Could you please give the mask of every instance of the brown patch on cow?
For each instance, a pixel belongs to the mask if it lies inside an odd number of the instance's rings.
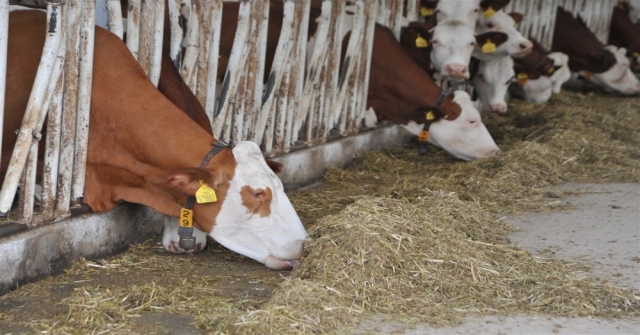
[[[272,190],[268,187],[264,189],[260,188],[254,189],[247,185],[242,187],[240,192],[242,199],[243,206],[247,208],[250,213],[257,214],[261,217],[266,217],[270,215],[270,208],[272,197]]]
[[[449,121],[452,121],[456,119],[461,115],[461,110],[462,112],[460,105],[452,101],[454,97],[453,94],[451,94],[441,103],[440,108],[445,114],[444,118]]]

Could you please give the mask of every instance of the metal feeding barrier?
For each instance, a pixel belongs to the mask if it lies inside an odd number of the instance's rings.
[[[308,41],[310,0],[282,0],[282,26],[273,64],[264,83],[267,30],[270,19],[270,0],[239,0],[238,25],[230,55],[220,55],[223,0],[129,0],[125,11],[118,0],[98,0],[98,9],[107,15],[107,27],[121,38],[126,34],[126,45],[154,84],[158,84],[164,31],[165,5],[170,18],[170,55],[181,75],[203,105],[210,119],[216,139],[237,141],[248,140],[258,143],[266,155],[274,157],[298,148],[320,144],[332,138],[351,135],[360,131],[366,105],[373,36],[376,21],[390,28],[398,38],[405,15],[410,22],[418,19],[418,0],[313,0],[320,8],[315,35]],[[47,4],[47,37],[27,110],[0,194],[0,214],[31,227],[65,218],[81,202],[83,194],[89,123],[95,5],[94,1],[72,0],[49,0]],[[536,37],[547,47],[551,46],[556,7],[562,5],[573,13],[580,13],[587,24],[603,40],[607,37],[610,14],[616,0],[593,1],[571,0],[513,0],[506,10],[526,13],[527,17],[519,27],[523,33]],[[0,1],[0,97],[4,97],[6,73],[9,7],[6,1]],[[41,191],[36,187],[37,153],[45,116],[47,129]],[[229,57],[223,80],[219,83],[218,66],[222,57]],[[20,205],[12,212],[12,205],[18,192]],[[345,31],[350,31],[349,43],[342,45]],[[41,199],[38,207],[34,195]],[[5,104],[0,103],[0,115]]]
[[[602,42],[606,44],[607,41],[613,8],[617,4],[618,0],[600,0],[596,1],[574,0],[540,0],[536,1],[524,0],[513,0],[503,9],[507,12],[517,12],[525,14],[525,18],[518,26],[518,30],[526,37],[532,36],[538,40],[545,48],[551,49],[558,5],[577,17],[578,15],[583,19],[587,26],[598,38]]]

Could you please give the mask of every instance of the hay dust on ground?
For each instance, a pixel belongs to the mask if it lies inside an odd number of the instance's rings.
[[[94,285],[79,286],[59,304],[69,309],[65,317],[26,321],[31,329],[53,333],[75,333],[126,332],[131,330],[131,321],[143,312],[184,314],[194,316],[193,324],[204,332],[250,334],[345,333],[365,315],[393,315],[397,319],[443,325],[457,324],[467,314],[543,313],[558,316],[583,316],[620,318],[640,316],[640,293],[607,285],[585,275],[588,264],[578,264],[531,254],[509,244],[508,235],[512,228],[501,220],[502,215],[528,211],[557,209],[557,199],[565,195],[546,191],[546,187],[566,182],[637,182],[640,178],[640,99],[609,95],[563,92],[544,105],[534,105],[519,101],[511,101],[507,115],[489,115],[484,121],[503,152],[499,157],[471,162],[459,162],[434,147],[427,156],[419,155],[412,144],[392,150],[362,154],[348,169],[329,169],[321,186],[292,194],[291,199],[306,225],[312,239],[300,267],[292,271],[270,296],[259,304],[240,299],[230,299],[212,289],[211,283],[194,280],[165,283],[148,282],[122,288],[108,289]],[[86,261],[76,264],[66,275],[90,268],[94,271],[113,271],[108,264],[119,264],[117,258],[90,267]],[[166,266],[162,260],[153,265],[135,254],[151,247],[142,245],[119,257],[134,257],[131,266]],[[20,289],[7,296],[24,294],[37,289],[38,283]],[[8,317],[0,314],[0,322]]]

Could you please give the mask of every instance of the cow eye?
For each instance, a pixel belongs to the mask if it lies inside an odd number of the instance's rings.
[[[475,124],[476,122],[476,120],[469,120],[470,125],[471,124]]]
[[[472,43],[471,41],[469,45],[473,47],[474,46],[476,45],[476,42],[472,41]]]
[[[494,28],[495,26],[495,24],[491,22],[489,22],[485,25],[489,28]]]
[[[254,198],[262,198],[264,195],[264,191],[259,189],[258,190],[254,190],[251,194]]]
[[[475,13],[478,13],[479,11],[479,9],[477,8],[476,9],[475,8],[473,12]]]

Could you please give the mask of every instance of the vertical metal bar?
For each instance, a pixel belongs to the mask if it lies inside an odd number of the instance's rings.
[[[136,60],[138,60],[139,56],[140,27],[141,5],[141,0],[128,0],[127,34],[126,44]]]
[[[223,140],[229,140],[231,137],[231,123],[235,107],[235,103],[232,99],[224,98],[226,94],[237,92],[240,81],[240,75],[242,68],[247,56],[246,50],[247,38],[251,26],[250,17],[250,3],[242,1],[239,7],[237,31],[234,40],[233,46],[228,63],[228,69],[226,73],[219,103],[214,116],[214,136]]]
[[[207,74],[204,107],[211,123],[213,126],[214,113],[216,105],[216,94],[217,78],[219,59],[219,55],[220,33],[222,21],[222,13],[223,7],[222,0],[212,0],[212,4],[210,14],[210,19],[212,32],[209,35],[209,56],[207,59]],[[188,33],[192,32],[188,29]]]
[[[200,48],[198,56],[197,67],[197,82],[195,94],[200,102],[204,105],[205,104],[207,88],[206,90],[208,75],[208,69],[209,46],[210,36],[212,32],[211,27],[210,15],[212,6],[211,1],[203,1],[199,3],[199,10],[198,12],[200,20],[200,24],[199,33],[200,31],[199,42]]]
[[[46,113],[42,108],[45,103],[44,99],[46,95],[45,92],[49,87],[50,80],[56,59],[62,35],[61,31],[60,0],[48,1],[47,12],[47,34],[40,63],[38,69],[30,97],[18,135],[14,149],[2,187],[0,191],[0,214],[5,215],[9,213],[27,158],[31,142],[39,120],[45,117],[40,115]]]
[[[411,22],[420,20],[419,19],[419,10],[418,1],[416,0],[407,0],[406,3],[406,10],[407,16],[406,14],[407,20]],[[371,6],[375,6],[378,4],[374,2],[375,3],[371,3]]]
[[[170,36],[171,36],[169,49],[170,57],[173,63],[179,68],[181,59],[181,44],[183,36],[183,29],[181,24],[181,20],[180,7],[181,7],[180,0],[168,0],[167,3],[170,20]]]
[[[337,2],[338,7],[334,7],[332,15],[334,17],[335,29],[331,36],[331,47],[326,64],[327,68],[327,76],[325,80],[323,95],[333,97],[329,102],[322,99],[316,100],[316,105],[320,110],[314,125],[313,134],[314,139],[312,143],[316,144],[326,141],[327,136],[338,122],[341,110],[338,100],[341,61],[340,63],[345,32],[351,30],[352,26],[346,26],[346,14],[344,9],[346,1]]]
[[[58,168],[60,153],[60,144],[63,100],[64,74],[62,74],[56,87],[52,99],[48,113],[47,124],[45,153],[43,170],[42,189],[41,212],[43,221],[51,221],[54,217],[54,212],[57,186]]]
[[[123,35],[124,31],[122,14],[120,0],[107,0],[108,20],[108,24],[109,30],[116,35],[121,39],[123,39]]]
[[[185,47],[185,52],[181,68],[180,69],[180,73],[182,77],[193,92],[196,92],[196,80],[197,74],[195,70],[196,65],[199,52],[199,21],[200,23],[198,9],[195,4],[191,4],[191,1],[187,0],[187,5],[191,6],[190,13],[187,24],[187,33],[185,39],[186,46]]]
[[[285,85],[286,75],[286,67],[287,59],[291,53],[292,45],[291,41],[293,33],[293,20],[295,5],[293,1],[287,0],[284,4],[282,27],[271,70],[269,75],[267,92],[260,116],[256,121],[254,141],[263,143],[265,152],[270,154],[273,146],[275,133],[278,123],[279,96],[280,98],[283,94],[282,90]]]
[[[156,86],[158,85],[160,74],[162,54],[162,50],[164,26],[165,0],[155,0],[153,8],[153,20],[151,26],[152,29],[151,34],[151,39],[149,57],[149,70],[148,75],[151,82]]]
[[[138,61],[147,76],[149,75],[149,70],[151,41],[154,12],[154,0],[141,0],[141,11],[139,35],[139,42]]]
[[[255,45],[256,46],[255,55],[256,58],[254,62],[256,68],[252,70],[254,78],[253,82],[251,95],[248,99],[247,103],[249,112],[245,113],[244,130],[244,139],[253,140],[261,146],[261,138],[257,140],[255,135],[258,130],[256,125],[261,112],[264,84],[263,80],[265,68],[265,60],[268,28],[270,9],[270,1],[262,1],[262,8],[257,8],[262,11],[257,17],[257,23],[259,26],[259,31]]]
[[[59,171],[56,198],[55,216],[61,216],[68,215],[71,202],[71,185],[75,145],[75,140],[78,104],[79,60],[79,52],[82,4],[80,0],[68,0],[66,9],[67,13],[67,22],[66,26],[67,32],[66,38],[65,71],[64,75],[65,83],[65,91],[63,101],[63,112],[61,130]]]
[[[4,118],[4,106],[6,86],[6,75],[8,48],[9,1],[0,1],[0,101],[4,102],[0,104],[0,131],[2,131],[4,126],[3,124]],[[0,135],[0,151],[2,148],[2,138]]]
[[[377,10],[377,2],[374,0],[367,0],[365,15],[366,21],[366,32],[364,38],[363,54],[365,55],[362,59],[360,73],[361,77],[359,85],[360,89],[360,93],[357,99],[357,105],[359,108],[358,116],[356,120],[357,126],[361,125],[365,115],[364,111],[366,110],[367,106],[368,91],[370,75],[370,68],[372,55],[375,25],[375,14]]]
[[[87,156],[87,147],[89,132],[90,111],[91,103],[91,94],[93,66],[95,23],[95,2],[91,1],[84,1],[81,31],[80,56],[80,70],[78,80],[78,105],[75,147],[75,157],[73,171],[73,176],[71,189],[72,193],[72,203],[79,204],[82,202],[82,197],[84,192],[86,160]]]

